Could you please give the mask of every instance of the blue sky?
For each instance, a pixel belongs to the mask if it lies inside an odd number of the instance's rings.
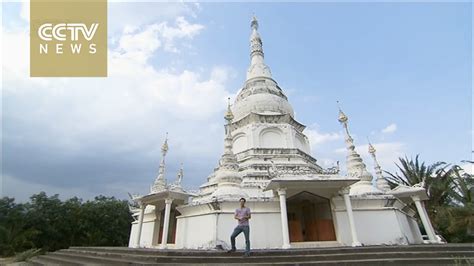
[[[33,193],[45,190],[50,194],[58,193],[64,197],[75,195],[85,198],[103,194],[126,198],[126,192],[147,193],[156,175],[160,157],[159,149],[167,130],[170,135],[170,150],[168,158],[168,178],[173,179],[181,161],[185,165],[185,186],[196,189],[216,165],[223,148],[223,114],[226,98],[235,94],[243,83],[249,62],[249,21],[254,12],[259,20],[266,62],[270,66],[273,76],[284,90],[295,110],[297,120],[308,126],[306,133],[312,143],[312,154],[325,168],[345,159],[341,127],[337,120],[337,99],[350,119],[350,129],[370,171],[374,168],[366,153],[367,136],[379,151],[383,169],[393,170],[397,156],[419,156],[427,162],[443,161],[455,163],[471,158],[472,142],[472,3],[200,3],[109,3],[109,77],[105,79],[33,79],[28,77],[28,33],[27,6],[19,3],[3,3],[3,140],[3,194],[23,200]]]

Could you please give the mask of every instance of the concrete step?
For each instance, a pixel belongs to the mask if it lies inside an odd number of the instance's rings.
[[[81,263],[77,263],[68,259],[63,259],[59,257],[59,258],[53,253],[49,253],[47,254],[34,257],[28,261],[31,265],[82,265]]]
[[[443,245],[388,246],[318,248],[280,250],[252,250],[252,255],[247,258],[242,257],[243,252],[238,252],[229,254],[223,251],[185,250],[177,250],[139,249],[120,247],[73,247],[33,258],[29,261],[37,265],[112,265],[213,265],[339,265],[412,265],[416,264],[435,265],[465,265],[474,264],[474,244],[449,244]]]
[[[339,265],[345,266],[360,265],[371,265],[375,266],[384,265],[406,265],[404,266],[413,265],[463,265],[472,265],[473,261],[468,262],[465,260],[455,260],[448,258],[420,258],[414,259],[398,258],[396,259],[387,259],[383,260],[375,259],[351,260],[347,260],[325,261],[311,261],[299,263],[283,263],[261,264],[252,264],[255,265]]]
[[[92,256],[88,254],[81,254],[67,253],[55,252],[48,255],[48,259],[51,258],[63,261],[64,262],[73,262],[77,265],[103,264],[124,265],[129,265],[135,263],[133,258],[129,259],[115,258],[111,257],[99,256]],[[140,262],[140,264],[154,264],[152,263]]]
[[[265,262],[252,262],[250,261],[234,263],[209,263],[211,262],[202,263],[196,262],[188,264],[178,263],[163,263],[145,264],[138,262],[133,262],[125,264],[116,264],[118,263],[104,261],[100,262],[82,262],[60,261],[56,259],[53,260],[49,259],[36,261],[35,265],[171,265],[175,266],[180,265],[244,265],[249,266],[253,265],[257,266],[284,265],[348,265],[346,266],[355,265],[472,265],[473,261],[461,260],[460,259],[454,260],[450,258],[419,258],[415,259],[398,258],[394,259],[386,259],[382,260],[376,259],[350,260],[320,261],[290,262],[275,262],[271,263]]]
[[[60,254],[80,256],[86,256],[100,258],[119,258],[124,260],[131,261],[151,263],[155,262],[160,263],[191,263],[196,262],[223,263],[233,261],[236,263],[241,263],[250,261],[255,262],[293,262],[316,261],[349,260],[354,260],[368,258],[377,259],[400,258],[411,258],[415,259],[420,257],[435,258],[449,258],[453,257],[458,258],[470,257],[474,258],[474,251],[430,251],[416,252],[412,251],[400,252],[394,252],[350,253],[320,254],[305,254],[296,256],[292,255],[268,256],[255,256],[253,255],[249,258],[243,258],[241,253],[237,256],[224,253],[215,254],[212,256],[194,256],[196,255],[179,256],[155,254],[149,254],[145,255],[141,254],[124,254],[92,251],[72,250],[62,250],[55,253]]]
[[[389,252],[398,250],[401,252],[410,250],[411,251],[462,251],[469,251],[474,250],[474,244],[450,244],[446,245],[421,245],[399,246],[380,246],[354,247],[315,248],[299,249],[290,249],[284,250],[280,249],[268,250],[252,250],[253,256],[281,256],[287,254],[295,255],[310,254],[324,254],[357,253]],[[104,252],[115,253],[140,254],[158,254],[180,256],[187,256],[191,255],[196,256],[212,256],[216,254],[223,253],[223,251],[190,250],[170,250],[153,249],[137,248],[115,247],[71,247],[70,250],[80,250]],[[240,256],[238,253],[234,256]]]

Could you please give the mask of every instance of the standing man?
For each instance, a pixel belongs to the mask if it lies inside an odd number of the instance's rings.
[[[249,208],[245,207],[246,199],[241,197],[240,202],[240,208],[235,209],[235,213],[234,218],[238,220],[238,224],[235,228],[231,236],[231,241],[232,249],[228,251],[230,252],[234,252],[236,251],[235,242],[235,238],[242,232],[244,232],[245,239],[246,245],[246,250],[244,256],[246,257],[250,256],[250,251],[249,228],[249,220],[251,217],[251,213]]]

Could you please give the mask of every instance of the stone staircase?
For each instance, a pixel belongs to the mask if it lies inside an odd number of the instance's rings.
[[[231,264],[236,265],[417,265],[421,264],[428,265],[474,265],[474,244],[443,244],[435,245],[385,246],[351,247],[316,248],[279,250],[253,250],[250,257],[244,257],[242,252],[228,254],[224,251],[182,250],[164,250],[137,248],[115,247],[72,247],[32,258],[27,263],[31,265],[87,265],[91,264],[102,265],[106,264],[121,265],[225,265]]]

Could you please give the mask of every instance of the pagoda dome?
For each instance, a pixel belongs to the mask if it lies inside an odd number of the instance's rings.
[[[294,111],[287,98],[274,80],[270,78],[258,77],[247,81],[244,86],[238,94],[232,109],[234,116],[235,116],[234,121],[238,121],[253,112],[254,113],[266,115],[283,115],[288,114],[292,117],[294,117]]]

